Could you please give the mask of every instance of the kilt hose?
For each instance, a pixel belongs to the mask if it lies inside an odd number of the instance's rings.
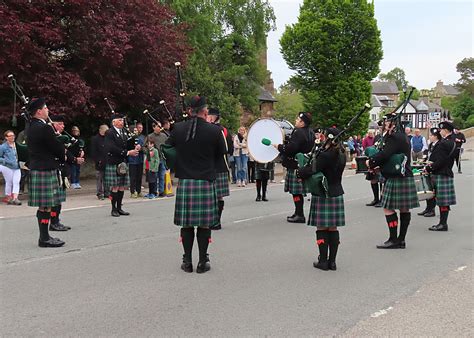
[[[288,192],[293,195],[306,195],[306,191],[305,190],[302,182],[297,179],[295,170],[293,170],[287,169],[287,173],[285,178],[284,191],[284,192]]]
[[[216,173],[216,182],[215,180],[217,198],[225,197],[230,195],[229,184],[229,175],[228,171],[220,173]]]
[[[442,175],[435,175],[431,174],[431,181],[433,185],[435,191],[436,205],[441,206],[448,206],[456,204],[456,198],[454,184],[454,179],[450,177]]]
[[[419,207],[419,203],[414,177],[406,177],[400,178],[387,178],[382,194],[381,203],[383,208],[391,210],[410,209]]]
[[[219,222],[217,201],[216,186],[215,181],[187,179],[179,179],[176,194],[174,220],[174,224],[183,227],[206,227],[217,225]]]
[[[105,190],[106,191],[111,191],[111,188],[117,187],[120,188],[128,189],[129,187],[129,176],[128,172],[127,174],[123,176],[119,176],[117,173],[117,165],[113,165],[107,164],[105,168],[104,182]]]
[[[345,226],[345,221],[344,200],[343,195],[335,197],[321,197],[312,195],[311,200],[309,217],[308,222],[308,226],[325,227],[336,227]]]
[[[28,205],[35,207],[51,207],[59,205],[66,200],[66,196],[65,191],[59,182],[58,172],[55,168],[54,170],[30,170],[29,193]]]

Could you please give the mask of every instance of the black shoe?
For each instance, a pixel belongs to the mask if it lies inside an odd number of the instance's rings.
[[[50,224],[49,229],[51,231],[68,231],[70,228],[69,229],[65,227],[65,226],[60,223],[56,223],[58,224]]]
[[[387,241],[382,244],[375,246],[379,249],[397,249],[401,248],[400,243],[398,240],[390,240],[388,241]]]
[[[448,225],[446,224],[436,224],[438,225],[434,225],[428,229],[431,231],[448,231]]]
[[[336,263],[334,262],[329,262],[329,267],[328,265],[329,270],[337,271],[335,270],[337,270]]]
[[[374,200],[371,202],[366,204],[366,206],[374,206],[380,202],[378,200]]]
[[[424,214],[424,217],[435,217],[436,215],[435,211],[433,210],[429,211]]]
[[[261,201],[261,197],[259,194],[256,198],[256,201]]]
[[[382,204],[380,200],[378,203],[374,205],[374,207],[379,208],[383,207],[382,206]]]
[[[267,201],[269,200],[265,197],[262,197],[262,201],[268,202]]]
[[[47,241],[38,240],[38,246],[41,247],[60,247],[64,245],[65,243],[64,241],[58,240],[60,239],[50,237]]]
[[[221,230],[222,228],[221,224],[216,224],[218,225],[210,226],[209,225],[209,229],[212,230]]]
[[[191,262],[187,262],[183,261],[182,265],[181,263],[181,268],[184,272],[191,273],[193,272],[193,266]]]
[[[130,213],[125,211],[121,209],[119,209],[116,211],[120,214],[118,215],[126,216],[130,215]]]
[[[294,214],[290,216],[287,216],[287,220],[288,220],[295,217],[297,215],[295,214]]]
[[[400,249],[405,249],[406,247],[406,242],[404,241],[400,241],[399,244]]]
[[[61,226],[62,226],[68,230],[72,229],[70,228],[72,227],[66,226],[60,222],[56,223]]]
[[[422,216],[429,212],[429,210],[427,209],[426,209],[421,212],[420,212],[416,214]]]
[[[458,171],[458,174],[462,174],[462,171]]]
[[[159,193],[158,197],[165,197],[165,196],[164,192],[160,192],[162,193]]]
[[[210,270],[211,268],[209,261],[204,261],[206,262],[199,262],[196,269],[196,273],[204,273]]]
[[[319,269],[326,271],[329,269],[329,262],[327,261],[323,262],[319,261],[317,262],[313,262],[313,267]]]
[[[111,211],[111,216],[116,217],[120,217],[120,212],[119,214],[118,210],[115,210],[115,209]]]
[[[305,222],[305,218],[304,216],[300,216],[296,215],[295,216],[287,218],[287,221],[291,223],[307,223]]]

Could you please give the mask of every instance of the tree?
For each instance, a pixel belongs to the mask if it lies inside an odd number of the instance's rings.
[[[300,14],[297,23],[287,27],[280,41],[283,55],[290,68],[296,71],[295,80],[301,88],[305,109],[314,113],[314,125],[323,126],[336,125],[340,127],[344,126],[366,102],[370,102],[371,89],[370,82],[379,72],[379,63],[382,57],[380,33],[374,18],[374,5],[364,0],[350,1],[336,0],[332,1],[320,0],[305,0],[300,9]],[[354,127],[354,133],[363,133],[367,128],[369,117],[367,112]]]
[[[279,101],[274,104],[275,114],[274,113],[275,118],[279,118],[287,120],[293,122],[295,118],[298,113],[304,110],[303,99],[299,92],[291,88],[291,85],[286,84],[281,86],[274,97]]]
[[[456,69],[460,73],[461,77],[458,82],[457,86],[462,90],[467,91],[470,95],[474,95],[474,58],[465,58],[457,64]]]
[[[456,69],[460,73],[461,77],[456,86],[462,90],[461,94],[456,97],[452,106],[452,114],[456,125],[460,128],[466,128],[474,126],[474,58],[465,58],[460,62],[458,63]]]
[[[383,81],[392,81],[396,83],[399,90],[401,91],[404,87],[408,87],[408,82],[406,79],[404,70],[400,68],[396,67],[390,71],[386,74],[382,73],[379,74],[379,79]]]
[[[189,49],[186,43],[182,25],[173,23],[174,15],[170,9],[153,0],[137,0],[110,2],[101,0],[49,1],[45,0],[31,1],[6,0],[0,3],[0,56],[0,78],[4,79],[12,72],[29,96],[46,96],[50,107],[53,112],[66,114],[69,118],[93,119],[92,123],[96,124],[98,119],[108,119],[109,111],[103,97],[108,97],[118,110],[136,117],[143,108],[157,103],[160,99],[173,100],[175,77],[174,63],[177,59],[186,60]],[[5,98],[2,103],[0,114],[5,119],[12,109],[11,90],[5,86],[1,88],[1,96]]]

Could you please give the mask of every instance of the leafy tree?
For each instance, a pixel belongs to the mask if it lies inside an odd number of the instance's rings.
[[[457,64],[456,70],[460,73],[461,77],[458,82],[457,87],[461,89],[462,93],[453,100],[452,111],[455,123],[460,128],[466,128],[474,126],[474,58],[466,58]]]
[[[185,61],[190,50],[186,43],[182,25],[173,23],[174,14],[170,9],[154,0],[136,0],[112,2],[100,0],[78,1],[20,0],[5,0],[0,3],[0,78],[6,80],[7,74],[13,73],[28,95],[35,96],[46,96],[52,111],[65,114],[72,119],[81,118],[81,124],[89,118],[90,124],[96,124],[98,119],[108,119],[109,112],[103,98],[107,96],[119,111],[129,113],[136,118],[144,107],[156,103],[161,99],[170,100],[174,98],[175,71],[174,62],[179,58]],[[8,81],[2,81],[0,116],[4,119],[12,113],[11,90],[6,86]]]
[[[457,86],[462,90],[467,91],[470,95],[474,95],[474,58],[465,58],[457,64],[456,69],[460,73],[461,77],[458,82]]]
[[[408,86],[408,82],[406,78],[404,70],[398,67],[395,67],[395,68],[391,70],[387,73],[380,73],[379,75],[379,79],[383,81],[394,81],[397,85],[398,89],[402,92],[403,88]]]
[[[293,123],[296,115],[300,112],[304,110],[303,99],[302,95],[297,91],[292,89],[291,86],[283,85],[279,89],[275,96],[278,101],[274,105],[275,112],[274,117],[284,119]]]
[[[296,24],[287,27],[280,41],[283,55],[290,68],[296,71],[295,81],[300,86],[305,108],[313,113],[315,125],[323,126],[336,125],[341,127],[346,124],[365,103],[370,101],[371,90],[370,81],[379,73],[379,63],[382,57],[380,33],[374,15],[374,5],[364,0],[345,1],[341,0],[328,1],[324,0],[305,0],[300,9],[300,15]],[[359,120],[354,129],[354,133],[363,133],[367,128],[369,117],[367,113]]]

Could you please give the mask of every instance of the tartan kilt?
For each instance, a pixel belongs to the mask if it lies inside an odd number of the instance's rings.
[[[219,198],[230,195],[229,184],[229,175],[228,171],[220,173],[216,173],[216,179],[215,183],[216,187],[216,193],[218,198]]]
[[[111,164],[107,164],[105,168],[104,181],[105,190],[107,191],[111,191],[112,190],[110,189],[115,187],[128,189],[130,184],[129,181],[129,176],[128,172],[127,174],[123,176],[119,176],[117,173],[117,165]]]
[[[217,225],[219,221],[218,216],[216,185],[214,181],[187,179],[179,179],[176,191],[175,209],[174,218],[174,224],[183,227],[207,227]]]
[[[439,206],[447,206],[456,204],[456,198],[454,184],[454,178],[442,175],[435,175],[431,174],[431,181],[433,185],[435,192],[436,204]]]
[[[288,192],[293,195],[306,195],[306,191],[305,190],[302,182],[298,181],[297,176],[296,178],[296,173],[294,170],[290,170],[288,169],[286,174],[284,188],[284,192]]]
[[[311,200],[309,217],[308,222],[308,226],[327,227],[334,227],[345,226],[345,221],[344,200],[343,195],[335,197],[321,197],[312,195]]]
[[[391,210],[407,209],[411,209],[419,207],[419,203],[414,177],[406,177],[400,178],[387,178],[382,192],[382,196],[381,201],[383,208]]]
[[[65,190],[63,188],[60,184],[58,179],[57,170],[47,170],[43,171],[37,170],[30,170],[29,185],[29,190],[28,205],[35,207],[51,207],[60,205],[66,198]]]

